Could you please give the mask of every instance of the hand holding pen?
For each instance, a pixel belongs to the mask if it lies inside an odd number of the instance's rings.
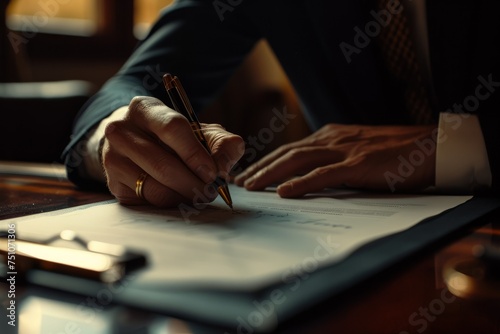
[[[228,132],[218,124],[200,125],[201,131],[193,133],[190,120],[153,97],[135,97],[129,105],[118,109],[100,124],[106,128],[102,149],[102,161],[108,188],[121,203],[127,205],[139,205],[147,202],[160,207],[175,207],[182,203],[192,204],[214,200],[218,194],[208,184],[215,184],[220,194],[224,184],[218,176],[227,175],[234,164],[240,159],[244,152],[244,143],[241,137]],[[201,142],[196,133],[203,134],[205,141]]]
[[[175,109],[190,121],[191,127],[194,134],[199,141],[207,151],[208,153],[212,154],[211,150],[206,139],[199,121],[196,114],[193,109],[185,91],[177,77],[174,77],[170,74],[165,74],[163,77],[165,88]],[[226,204],[232,209],[233,207],[232,201],[226,181],[219,176],[217,176],[213,184],[215,188]]]

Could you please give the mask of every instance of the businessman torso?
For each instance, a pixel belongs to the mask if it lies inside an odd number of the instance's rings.
[[[335,1],[320,0],[310,1],[272,1],[265,6],[255,3],[251,5],[252,17],[270,43],[300,95],[306,107],[314,114],[319,112],[323,115],[312,118],[313,124],[319,125],[329,121],[369,123],[406,123],[410,120],[402,114],[400,100],[392,86],[378,41],[380,30],[385,28],[384,21],[391,21],[378,13],[373,0]],[[426,11],[429,48],[429,61],[431,68],[431,83],[435,93],[433,107],[435,113],[445,111],[471,94],[479,83],[478,76],[487,77],[490,73],[500,79],[499,65],[500,53],[500,3],[495,1],[439,0],[426,2]],[[491,95],[492,100],[474,110],[494,103],[498,106],[498,99]],[[400,8],[406,4],[402,0]]]
[[[384,64],[377,39],[379,34],[366,30],[368,25],[383,24],[373,15],[375,0],[328,1],[324,0],[243,0],[236,1],[180,0],[162,15],[148,37],[138,48],[121,70],[84,108],[75,125],[73,140],[64,152],[70,160],[77,144],[93,125],[119,107],[127,105],[135,95],[153,95],[168,104],[161,82],[161,73],[172,72],[183,78],[184,85],[190,93],[195,110],[200,110],[210,102],[259,39],[266,37],[299,95],[308,120],[313,129],[332,122],[367,124],[410,124],[410,119],[403,109],[401,100]],[[491,83],[488,91],[481,90],[482,97],[477,106],[473,97],[481,83],[478,78],[496,82],[500,81],[500,21],[497,17],[500,12],[500,2],[493,0],[428,0],[426,10],[429,46],[430,79],[435,93],[434,114],[451,109],[455,113],[454,104],[462,104],[471,95],[469,108],[462,111],[478,113],[493,170],[499,170],[500,154],[496,148],[499,138],[497,113],[500,109],[500,93],[493,90],[499,89]],[[359,39],[360,31],[369,38]],[[357,50],[344,48],[346,44],[353,46]]]

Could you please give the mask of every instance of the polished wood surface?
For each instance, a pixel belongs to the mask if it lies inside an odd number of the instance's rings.
[[[280,327],[278,331],[286,333],[485,333],[500,333],[500,298],[474,296],[463,298],[457,297],[450,292],[443,277],[443,269],[454,259],[472,259],[472,248],[478,244],[500,246],[500,214],[496,212],[453,236],[396,266],[337,296],[320,305],[313,307],[309,311]],[[0,173],[0,219],[12,218],[76,206],[113,198],[110,194],[79,191],[69,182],[63,178],[5,174]],[[144,326],[153,318],[151,314],[137,311],[126,311],[136,321],[142,321]],[[189,324],[176,320],[168,322],[183,330],[174,333],[191,333]],[[231,330],[208,329],[196,333],[230,333]],[[6,293],[5,285],[0,285],[1,300]],[[116,317],[107,319],[116,322]],[[248,332],[240,328],[240,333]]]
[[[75,186],[65,179],[50,178],[46,178],[34,176],[8,175],[0,175],[0,219],[12,218],[77,206],[114,198],[110,194],[78,191]]]
[[[472,227],[459,235],[407,260],[387,272],[384,272],[355,288],[321,306],[327,310],[321,318],[316,317],[313,327],[308,327],[308,333],[395,333],[400,334],[417,333],[500,333],[500,300],[496,298],[460,298],[450,293],[443,277],[443,268],[453,259],[472,259],[472,248],[478,244],[495,244],[500,247],[500,226],[497,219],[491,218],[485,225]],[[500,277],[497,277],[498,286],[500,290]]]

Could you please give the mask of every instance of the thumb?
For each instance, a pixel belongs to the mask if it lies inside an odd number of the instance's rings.
[[[203,132],[210,148],[214,160],[222,177],[227,178],[229,173],[238,160],[243,156],[245,149],[245,144],[243,140],[240,136],[227,131],[221,126],[217,124],[202,124]]]

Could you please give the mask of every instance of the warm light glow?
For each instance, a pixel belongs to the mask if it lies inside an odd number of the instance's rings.
[[[11,1],[7,10],[7,15],[20,15],[27,16],[46,15],[50,17],[66,18],[71,19],[76,19],[91,20],[95,18],[96,2],[95,0],[72,0],[68,2],[64,2],[50,1],[17,0],[11,0]]]
[[[46,1],[18,0],[12,0],[7,10],[7,24],[10,29],[24,31],[45,32],[52,33],[78,35],[89,35],[95,32],[97,19],[97,4],[96,0],[72,0],[68,2]]]
[[[158,16],[161,10],[168,5],[172,4],[173,0],[135,0],[134,4],[135,10],[135,23],[144,24],[151,24]]]
[[[33,244],[21,242],[17,242],[18,249],[18,253],[30,256],[30,257],[48,261],[52,263],[60,264],[69,266],[76,265],[82,268],[97,272],[103,272],[110,269],[112,267],[113,263],[109,256],[80,250],[67,248],[63,249],[55,247]]]
[[[450,291],[451,292],[455,295],[461,297],[466,297],[471,294],[471,290],[470,282],[463,274],[459,273],[455,273],[451,275],[450,276],[448,282],[448,287]]]
[[[7,23],[10,29],[15,30],[41,31],[51,33],[81,35],[91,35],[95,33],[97,28],[98,15],[98,11],[102,4],[95,0],[73,0],[61,3],[54,1],[12,0],[7,10]],[[134,33],[139,38],[144,37],[154,21],[157,19],[162,9],[172,4],[174,0],[134,0]]]
[[[143,38],[154,22],[158,17],[162,9],[173,3],[173,0],[134,0],[134,32],[137,38]]]

